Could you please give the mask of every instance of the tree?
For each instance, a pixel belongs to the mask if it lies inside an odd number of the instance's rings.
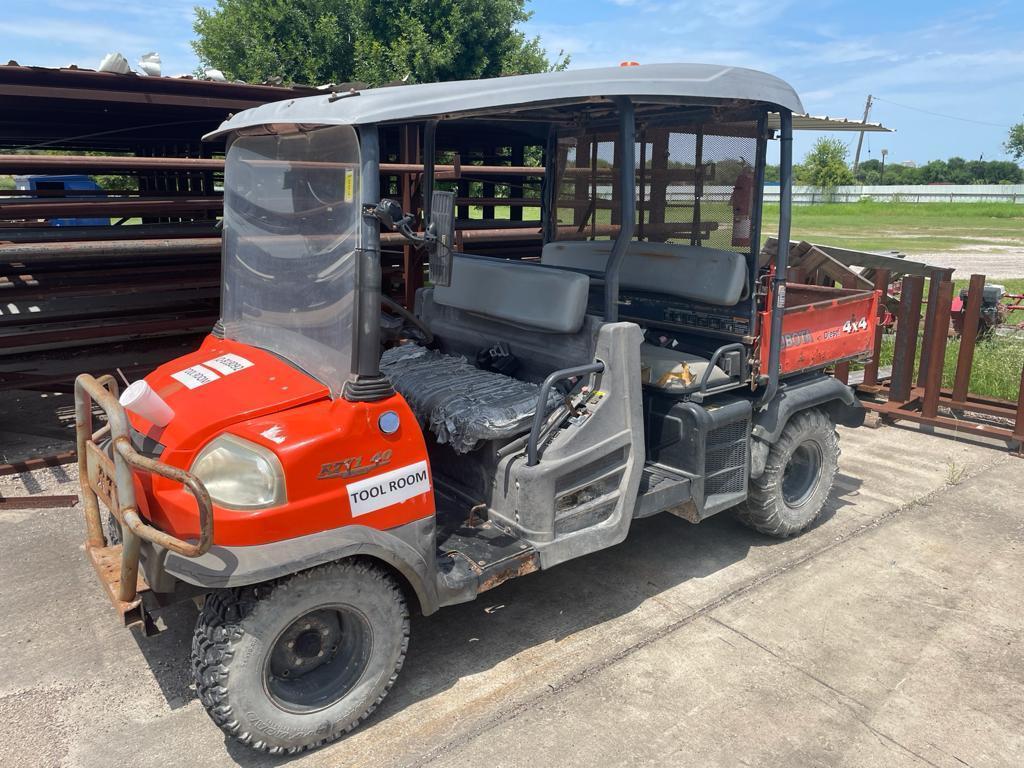
[[[811,150],[805,157],[802,167],[802,176],[810,185],[826,189],[831,189],[837,186],[850,184],[854,183],[854,177],[846,162],[848,148],[843,142],[833,138],[821,137],[816,142]]]
[[[561,55],[554,64],[547,58],[538,37],[528,39],[518,27],[532,16],[525,8],[526,0],[408,0],[401,4],[364,0],[219,0],[213,9],[196,8],[194,48],[204,68],[217,68],[230,78],[260,83],[273,78],[307,84],[362,82],[378,86],[392,81],[423,82],[489,77],[566,68],[569,58]]]
[[[981,183],[1021,183],[1024,179],[1024,171],[1017,163],[1009,161],[989,161],[985,163],[984,177],[981,179]]]
[[[1019,123],[1011,126],[1008,136],[1008,140],[1004,145],[1007,151],[1015,160],[1019,161],[1024,160],[1024,123]]]
[[[919,183],[928,184],[945,183],[947,180],[949,168],[946,162],[942,160],[933,160],[918,169]]]
[[[882,180],[882,165],[880,161],[876,159],[869,159],[861,163],[858,168],[856,175],[856,182],[861,184],[870,185],[880,184]]]

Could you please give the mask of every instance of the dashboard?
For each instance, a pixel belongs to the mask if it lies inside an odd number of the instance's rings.
[[[733,307],[725,307],[654,294],[620,291],[619,314],[621,319],[636,322],[642,325],[655,325],[671,330],[690,332],[736,341],[750,342],[753,334],[751,322],[751,305],[749,300],[743,300]]]

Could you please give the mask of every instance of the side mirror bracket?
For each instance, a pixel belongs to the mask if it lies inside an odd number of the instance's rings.
[[[404,212],[400,204],[395,200],[384,198],[375,206],[367,205],[364,209],[364,216],[371,217],[377,220],[389,231],[397,231],[406,239],[417,247],[427,249],[429,256],[429,280],[435,285],[445,286],[450,285],[454,239],[454,218],[455,196],[454,192],[444,191],[433,191],[431,198],[431,219],[422,235],[415,233],[412,229],[414,217]]]

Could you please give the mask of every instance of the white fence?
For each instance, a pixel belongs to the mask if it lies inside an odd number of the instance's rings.
[[[912,203],[935,202],[1003,202],[1024,204],[1024,184],[1008,185],[991,184],[979,185],[867,185],[841,186],[828,190],[807,186],[794,186],[793,203],[799,206],[816,203],[846,203],[869,199],[885,202],[908,202]],[[775,203],[779,202],[779,186],[765,186],[764,201]]]

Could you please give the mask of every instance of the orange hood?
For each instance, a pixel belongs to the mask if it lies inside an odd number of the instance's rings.
[[[326,386],[272,354],[234,341],[208,336],[198,350],[161,366],[146,377],[146,381],[174,411],[174,416],[164,428],[157,427],[136,414],[128,414],[134,428],[162,444],[172,453],[184,452],[189,457],[211,438],[233,424],[327,398],[330,393]],[[169,453],[163,459],[175,463]]]

